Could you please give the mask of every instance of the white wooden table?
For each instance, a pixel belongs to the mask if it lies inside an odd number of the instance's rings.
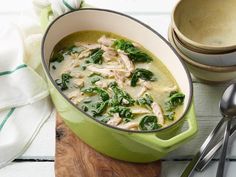
[[[194,79],[194,96],[195,104],[199,126],[199,131],[196,137],[185,145],[172,153],[162,161],[162,177],[175,177],[179,176],[184,168],[191,158],[196,152],[205,138],[217,123],[220,118],[220,114],[218,108],[218,102],[223,91],[226,86],[222,85],[212,86],[204,84]],[[47,121],[30,147],[24,154],[8,166],[0,170],[0,177],[54,177],[54,164],[55,142],[55,118],[53,117]],[[111,9],[128,14],[140,20],[149,25],[157,31],[167,39],[167,30],[170,23],[170,14],[177,0],[118,0],[114,1],[108,0],[88,0],[85,1],[97,7]],[[19,15],[21,11],[32,8],[31,5],[31,0],[19,1],[15,0],[1,2],[0,11],[0,22],[8,20],[15,20]],[[236,140],[231,146],[231,151],[228,156],[230,161],[229,163],[227,176],[231,177],[235,176],[236,168]],[[196,173],[194,176],[208,177],[215,176],[218,158],[217,157],[207,170],[202,173]]]

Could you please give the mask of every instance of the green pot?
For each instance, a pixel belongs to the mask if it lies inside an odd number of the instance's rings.
[[[177,148],[191,138],[197,131],[197,126],[194,109],[192,101],[192,84],[190,75],[186,68],[175,52],[165,39],[162,38],[159,34],[149,27],[138,21],[128,16],[114,11],[88,8],[86,9],[75,11],[64,14],[53,21],[46,30],[42,43],[42,62],[47,78],[52,99],[58,112],[61,116],[66,124],[78,137],[97,151],[114,158],[126,161],[135,162],[149,162],[157,160],[161,158],[171,151]],[[155,131],[135,131],[125,130],[113,127],[94,119],[75,106],[58,88],[50,75],[48,66],[50,57],[54,47],[62,38],[74,32],[82,30],[90,30],[94,30],[109,31],[126,37],[143,44],[149,50],[161,60],[171,72],[179,85],[181,90],[186,96],[186,100],[184,104],[184,112],[181,118],[169,126]],[[47,8],[42,14],[42,21],[44,25],[49,13]],[[181,133],[180,130],[185,120],[188,122],[188,129]],[[127,28],[120,28],[125,25]],[[98,24],[98,19],[102,19]]]

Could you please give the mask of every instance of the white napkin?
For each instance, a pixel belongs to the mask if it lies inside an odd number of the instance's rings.
[[[0,112],[0,168],[3,167],[19,156],[22,155],[29,146],[37,134],[43,124],[47,119],[50,115],[52,108],[49,97],[43,99],[32,104],[29,104],[25,106],[14,108]]]
[[[29,146],[37,134],[43,124],[48,118],[52,111],[52,106],[49,98],[49,94],[47,86],[40,62],[40,49],[42,34],[38,18],[32,18],[33,14],[32,13],[24,12],[20,21],[18,21],[14,24],[4,23],[0,23],[0,103],[0,169],[16,158],[22,155]],[[53,18],[64,13],[81,7],[82,0],[33,0],[34,9],[39,15],[42,8],[48,7],[50,5],[53,12]]]
[[[49,116],[52,110],[52,106],[48,96],[49,94],[46,82],[41,78],[42,77],[22,61],[27,58],[24,38],[20,30],[17,25],[6,23],[1,23],[0,26],[0,95],[0,168],[4,166],[22,154],[30,144],[42,125]],[[31,55],[30,60],[35,59]]]

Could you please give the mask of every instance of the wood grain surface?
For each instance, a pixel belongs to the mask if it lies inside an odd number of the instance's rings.
[[[57,114],[56,133],[56,146],[55,169],[56,177],[159,177],[161,168],[161,161],[145,164],[138,164],[125,162],[113,159],[109,157],[103,155],[97,152],[84,143],[72,133]]]

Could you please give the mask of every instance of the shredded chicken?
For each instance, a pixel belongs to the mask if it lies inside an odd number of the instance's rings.
[[[119,52],[119,57],[120,55],[121,61],[122,61],[124,65],[127,69],[129,72],[133,72],[135,68],[134,67],[133,63],[132,62],[128,57],[128,56],[121,52]]]
[[[88,49],[87,49],[83,51],[79,54],[78,59],[82,59],[88,57],[91,53],[92,52]]]
[[[107,88],[109,83],[105,80],[102,80],[98,81],[94,84],[102,88]]]
[[[128,105],[129,103],[129,101],[123,98],[122,101],[123,104]]]
[[[103,55],[102,55],[105,62],[108,62],[112,60],[117,57],[117,53],[113,48],[104,46],[103,44],[101,48],[104,52]]]
[[[102,56],[105,62],[107,62],[111,61],[113,57],[111,56],[109,52],[104,52]]]
[[[112,46],[113,42],[114,44],[115,39],[109,38],[108,38],[104,35],[98,39],[98,43],[106,46]]]
[[[123,124],[118,126],[119,128],[128,129],[133,129],[138,127],[139,125],[139,123],[137,122],[129,122],[125,124]]]
[[[140,44],[133,42],[132,43],[135,47],[140,48],[142,47]]]
[[[111,64],[107,65],[103,65],[103,68],[108,69],[116,70],[120,71],[124,71],[125,73],[125,71],[122,67],[121,65]]]
[[[90,44],[79,42],[75,42],[76,47],[77,46],[81,46],[89,50],[100,48],[101,48],[101,45],[99,44]]]
[[[125,76],[126,75],[122,74],[123,73],[116,70],[113,71],[115,78],[116,82],[118,83],[119,87],[123,88],[124,86]]]
[[[146,81],[142,84],[149,90],[153,89],[152,88],[151,82],[147,81]]]
[[[64,73],[69,73],[74,69],[73,62],[70,61],[72,60],[65,60],[62,62],[64,62],[62,66],[60,75],[62,75]]]
[[[178,89],[176,85],[172,86],[174,87],[167,87],[163,88],[164,93],[165,92],[169,92],[176,91]]]
[[[108,121],[107,124],[114,126],[117,126],[122,120],[122,118],[120,118],[118,113],[116,113],[112,116],[114,117]]]
[[[77,53],[71,53],[70,57],[72,58],[70,59],[76,60],[74,59],[79,59],[79,54]]]
[[[114,74],[111,69],[104,68],[100,68],[96,67],[93,65],[89,65],[87,68],[88,70],[93,72],[101,74],[102,76],[113,77],[114,77]]]
[[[146,81],[141,79],[140,78],[137,84],[138,84],[138,85],[146,87],[148,90],[152,89],[152,86],[150,81]]]
[[[146,114],[151,112],[149,110],[144,108],[139,107],[137,108],[131,108],[131,112],[134,114]]]
[[[145,87],[141,87],[141,89],[139,93],[137,94],[137,98],[141,97],[147,90],[148,89],[144,86]]]
[[[164,118],[161,107],[157,104],[159,103],[153,102],[151,105],[151,109],[152,107],[153,113],[157,116],[158,120],[158,123],[162,125],[164,125]]]
[[[73,68],[78,67],[79,67],[81,62],[80,61],[76,59],[77,60],[73,60],[72,62],[72,66]]]
[[[72,72],[69,74],[73,77],[78,78],[83,78],[84,76],[82,73],[78,72]]]
[[[76,87],[80,87],[80,88],[84,86],[84,80],[82,79],[74,79],[73,82],[75,86]]]
[[[78,103],[82,101],[84,97],[83,98],[83,93],[79,92],[81,91],[77,89],[78,90],[75,90],[71,92],[67,95],[68,97],[73,103],[77,105]]]
[[[142,86],[141,90],[140,91],[137,95],[137,98],[142,96],[146,91],[152,89],[152,86],[150,82],[148,81],[147,81],[140,79],[138,82],[138,84]]]

